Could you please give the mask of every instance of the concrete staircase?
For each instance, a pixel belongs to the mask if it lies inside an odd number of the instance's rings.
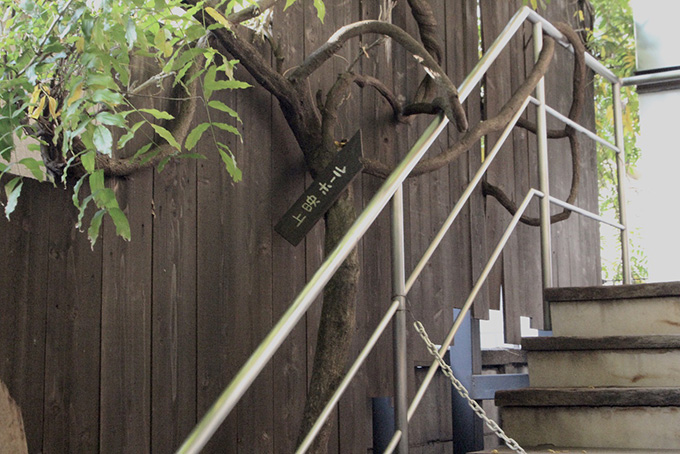
[[[497,392],[495,402],[500,408],[502,428],[530,453],[564,452],[596,454],[631,453],[680,453],[680,282],[626,286],[548,289],[545,298],[550,302],[554,337],[523,339],[522,348],[527,351],[530,387],[519,390]]]

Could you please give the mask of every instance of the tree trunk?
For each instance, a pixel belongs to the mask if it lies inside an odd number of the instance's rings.
[[[350,254],[324,289],[322,315],[320,323],[310,385],[298,441],[299,446],[343,378],[355,328],[355,311],[360,269],[356,247]],[[325,256],[333,250],[357,217],[351,185],[329,210],[326,215],[325,242]],[[326,423],[308,452],[313,453],[326,453],[330,434],[330,424]]]

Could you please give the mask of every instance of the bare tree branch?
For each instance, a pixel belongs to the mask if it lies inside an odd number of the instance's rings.
[[[426,71],[446,93],[447,99],[451,107],[452,116],[451,121],[457,126],[460,131],[465,131],[468,126],[466,115],[459,101],[456,87],[436,61],[422,45],[402,29],[392,24],[380,21],[368,20],[358,22],[342,27],[330,37],[328,41],[311,54],[307,58],[289,77],[290,81],[297,82],[305,79],[342,48],[345,42],[354,37],[367,33],[374,33],[388,36],[397,42],[409,52],[422,64]]]
[[[579,121],[584,102],[585,94],[586,71],[585,56],[586,49],[577,33],[568,25],[564,23],[554,24],[567,38],[573,46],[575,59],[573,74],[572,102],[568,117],[575,122]],[[573,204],[578,196],[581,175],[580,164],[581,148],[575,131],[572,127],[567,125],[563,130],[551,130],[548,134],[548,138],[559,138],[568,137],[570,143],[572,167],[572,180],[569,195],[566,202]],[[514,215],[517,211],[517,206],[504,192],[501,188],[495,186],[485,181],[483,185],[484,194],[496,198],[501,205]],[[571,211],[564,209],[559,213],[551,216],[551,223],[559,222],[570,217]],[[536,226],[540,225],[540,218],[523,215],[520,221],[528,225]],[[536,124],[524,120],[519,126],[523,127],[531,132],[536,133],[537,129]]]
[[[396,95],[380,80],[371,76],[354,74],[354,83],[361,88],[370,87],[374,88],[390,105],[393,111],[395,121],[403,123],[407,122],[402,114],[402,107]]]
[[[550,64],[554,51],[554,41],[549,37],[545,41],[544,46],[535,65],[529,75],[504,106],[496,117],[480,122],[467,132],[451,147],[446,151],[434,157],[422,161],[414,169],[410,176],[415,176],[434,171],[451,163],[470,148],[483,136],[492,132],[498,131],[505,127],[510,119],[533,90],[538,82],[546,72]],[[382,162],[369,159],[364,159],[364,172],[380,177],[386,178],[393,170]]]
[[[433,11],[431,6],[427,0],[407,0],[412,14],[418,25],[420,37],[424,47],[433,57],[438,63],[442,63],[443,55],[442,48],[437,30],[438,25]]]
[[[275,6],[276,4],[281,2],[283,0],[260,0],[260,1],[241,10],[230,14],[227,18],[228,21],[235,24],[239,24],[243,22],[257,17],[267,10]]]
[[[427,0],[408,0],[409,7],[418,26],[420,37],[423,45],[438,63],[442,63],[443,55],[442,46],[437,31],[438,25],[433,11],[431,6]],[[415,102],[420,102],[429,99],[433,96],[433,85],[432,80],[427,74],[418,87],[415,98]]]

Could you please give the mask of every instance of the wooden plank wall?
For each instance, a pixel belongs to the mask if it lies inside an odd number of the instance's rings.
[[[503,292],[506,342],[518,344],[520,339],[520,316],[532,317],[532,327],[542,328],[541,278],[530,280],[527,276],[540,276],[539,234],[537,228],[520,225],[493,271],[491,288],[496,292]],[[599,269],[599,254],[589,252],[599,248],[599,232],[590,220],[574,214],[568,220],[552,226],[553,276],[555,286],[599,285],[600,274],[591,271]],[[536,140],[534,135],[517,127],[489,171],[488,181],[503,188],[518,204],[530,187],[537,187]],[[533,60],[532,29],[526,23],[491,69],[486,79],[486,116],[492,118],[531,69]],[[557,46],[556,53],[546,78],[546,95],[548,104],[566,115],[571,105],[571,77],[574,60],[564,48]],[[571,159],[568,139],[550,139],[549,144],[549,170],[552,195],[565,200],[568,196],[571,179]],[[481,0],[483,47],[489,47],[522,2],[518,0],[508,2],[496,0]],[[582,179],[576,204],[597,213],[597,186],[595,146],[591,140],[579,134],[582,151]],[[488,199],[486,207],[487,256],[495,245],[510,219],[510,215],[493,199]],[[540,14],[554,22],[566,22],[578,29],[577,5],[569,2],[553,2]],[[593,107],[591,103],[583,110],[581,123],[594,131],[595,127]],[[549,128],[562,128],[562,124],[549,117]],[[535,121],[535,109],[530,108],[524,117]],[[497,308],[499,293],[491,295],[492,308]],[[528,212],[535,217],[538,213],[536,200]],[[585,99],[592,99],[592,87],[588,87]],[[488,148],[496,142],[493,136],[488,143]],[[553,213],[560,211],[553,206]]]
[[[274,99],[258,87],[225,95],[223,101],[240,111],[244,143],[232,136],[221,137],[235,152],[245,180],[234,185],[207,139],[200,143],[209,159],[172,161],[161,174],[147,171],[109,182],[131,222],[133,239],[128,243],[117,238],[109,222],[92,250],[84,234],[73,229],[77,216],[68,191],[26,180],[20,205],[11,222],[0,220],[0,248],[5,258],[0,268],[0,376],[23,409],[30,453],[173,452],[227,384],[322,261],[322,229],[319,225],[295,248],[273,232],[273,226],[311,180],[302,170],[302,158]],[[316,303],[221,428],[205,453],[291,452],[295,444],[314,349],[320,306]],[[507,214],[477,191],[408,298],[410,314],[425,323],[433,339],[441,339],[451,323],[451,309],[463,303]],[[479,146],[434,175],[408,180],[405,189],[407,213],[407,270],[413,267],[482,160]],[[389,329],[335,412],[330,453],[371,451],[371,398],[392,395],[392,337]],[[363,131],[365,154],[395,164],[430,120],[421,118],[395,130],[388,106],[377,93],[353,88],[336,135],[349,138],[360,127]],[[286,22],[274,22],[274,34],[288,57],[282,69],[293,68],[345,21],[378,18],[381,2],[356,0],[327,3],[327,28],[319,23],[311,1],[298,1],[285,12]],[[362,268],[354,349],[357,353],[389,305],[391,294],[389,215],[384,213],[359,246]],[[539,317],[539,289],[525,284],[514,286],[520,269],[538,273],[535,251],[535,230],[521,228],[499,267],[493,282],[475,303],[474,316],[482,318],[495,306],[503,283],[506,313]],[[466,0],[433,1],[444,30],[445,68],[458,85],[478,59],[477,2]],[[597,283],[597,228],[585,221],[573,220],[554,230],[557,284]],[[414,419],[411,438],[415,452],[446,452],[451,443],[450,413],[440,402],[450,402],[450,387],[440,378]],[[410,98],[423,74],[414,58],[393,42],[361,60],[359,67]],[[488,177],[520,193],[536,178],[522,167],[536,162],[531,137],[516,131],[505,162]],[[491,94],[508,95],[530,65],[522,50],[530,40],[524,33],[486,81],[486,112],[503,102]],[[481,0],[484,44],[494,37],[521,1]],[[351,41],[339,57],[327,64],[314,84],[327,89],[363,46],[374,42],[375,36]],[[368,202],[382,182],[365,174],[354,182],[359,210]],[[585,166],[583,203],[592,210],[597,205],[594,159]],[[415,23],[405,2],[399,2],[392,14],[393,22],[416,34]],[[479,88],[464,104],[473,124],[483,116]],[[409,334],[413,365],[430,361],[419,338]],[[568,19],[572,13],[564,2],[552,1],[547,14]],[[457,133],[451,128],[432,148],[436,153],[457,139]],[[550,167],[554,180],[564,180],[568,156]],[[569,68],[553,69],[548,84],[571,87],[570,81],[556,78]],[[569,106],[566,95],[553,100],[562,109]],[[413,367],[411,393],[421,378]],[[516,323],[510,322],[509,340],[517,336]],[[522,282],[538,282],[537,275]],[[587,230],[576,233],[577,223]],[[238,77],[250,80],[241,70]]]

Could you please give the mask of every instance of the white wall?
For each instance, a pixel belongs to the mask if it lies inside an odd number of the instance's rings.
[[[680,280],[680,90],[640,94],[640,120],[641,134],[637,141],[643,153],[638,164],[637,179],[633,181],[629,197],[629,221],[632,229],[639,228],[641,235],[640,242],[648,257],[650,282]]]

